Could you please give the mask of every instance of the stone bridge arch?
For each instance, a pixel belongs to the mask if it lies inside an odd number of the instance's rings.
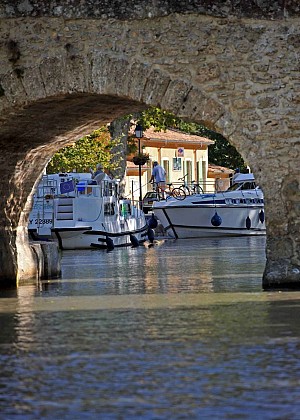
[[[35,276],[35,270],[26,237],[27,214],[30,206],[30,194],[38,176],[54,151],[105,123],[125,113],[139,110],[148,105],[157,105],[191,121],[204,123],[224,134],[237,148],[251,167],[263,188],[266,200],[267,226],[267,261],[263,282],[264,287],[280,285],[300,286],[299,224],[300,180],[299,157],[299,82],[298,59],[300,50],[299,9],[278,4],[261,9],[255,2],[250,6],[241,2],[238,9],[226,2],[216,2],[214,9],[204,3],[198,6],[184,1],[175,7],[171,0],[156,7],[151,2],[135,1],[130,9],[125,5],[117,9],[117,2],[112,1],[109,8],[104,1],[93,7],[87,2],[69,1],[67,7],[57,7],[55,2],[11,1],[0,7],[1,27],[0,105],[1,180],[1,265],[0,278],[13,280]]]

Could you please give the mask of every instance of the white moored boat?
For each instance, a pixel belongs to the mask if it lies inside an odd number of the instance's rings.
[[[266,234],[264,207],[264,200],[262,190],[256,184],[252,174],[238,174],[235,179],[233,184],[227,191],[208,194],[195,194],[188,196],[183,200],[179,200],[173,197],[169,197],[165,200],[158,201],[153,203],[153,211],[169,235],[175,238],[212,237],[229,236],[254,235],[262,235]]]
[[[148,226],[143,212],[131,203],[131,200],[119,198],[119,182],[107,176],[99,183],[92,181],[90,174],[69,173],[65,174],[44,175],[38,187],[34,197],[33,209],[30,214],[28,230],[32,237],[52,237],[58,241],[61,249],[107,248],[112,249],[118,246],[137,245],[147,239]]]

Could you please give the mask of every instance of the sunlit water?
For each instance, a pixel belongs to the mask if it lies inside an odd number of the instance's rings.
[[[263,292],[261,280],[265,262],[265,237],[204,240],[161,241],[151,248],[146,247],[117,249],[109,253],[100,250],[63,252],[62,279],[42,282],[37,286],[22,286],[16,291],[1,291],[0,308],[0,419],[9,419],[300,419],[300,292]]]

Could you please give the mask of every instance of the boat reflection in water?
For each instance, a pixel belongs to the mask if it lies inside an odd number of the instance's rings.
[[[165,200],[159,201],[153,203],[153,211],[156,217],[158,218],[169,235],[175,238],[212,237],[232,236],[255,235],[265,235],[266,231],[265,225],[264,200],[262,191],[256,184],[252,174],[238,174],[234,181],[233,185],[226,191],[209,194],[195,194],[186,196],[182,201],[175,197],[169,197]]]
[[[0,293],[0,382],[1,392],[0,405],[1,419],[161,419],[298,419],[300,407],[300,357],[300,292],[262,292],[261,279],[265,262],[265,236],[249,236],[243,237],[192,239],[187,241],[167,240],[151,247],[117,248],[112,252],[100,252],[96,249],[62,250],[62,279],[40,281],[40,287],[21,285],[17,290]]]

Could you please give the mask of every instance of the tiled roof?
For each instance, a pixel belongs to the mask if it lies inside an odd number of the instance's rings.
[[[235,172],[235,171],[229,168],[228,168],[221,166],[212,164],[208,164],[208,170],[209,172],[217,174],[218,173],[223,173],[230,174]]]
[[[152,127],[144,131],[144,139],[157,140],[162,141],[179,142],[196,143],[204,145],[209,145],[214,144],[214,141],[207,138],[196,135],[187,134],[175,129],[169,129],[165,131],[156,132]]]

